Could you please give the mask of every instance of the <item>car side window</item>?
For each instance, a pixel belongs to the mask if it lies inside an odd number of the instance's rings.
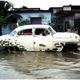
[[[32,29],[25,29],[27,30],[23,30],[19,32],[18,31],[18,35],[32,35]]]
[[[50,34],[48,30],[43,28],[39,28],[35,29],[35,35],[40,35],[45,36]]]

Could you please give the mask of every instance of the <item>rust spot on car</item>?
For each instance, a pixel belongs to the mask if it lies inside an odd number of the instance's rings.
[[[56,48],[53,48],[51,51],[49,48],[44,51],[46,52],[50,52],[59,50]]]

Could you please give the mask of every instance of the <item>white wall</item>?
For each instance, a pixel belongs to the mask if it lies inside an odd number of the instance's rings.
[[[23,20],[27,20],[26,19],[30,20],[30,17],[39,17],[43,16],[42,20],[42,24],[47,24],[51,22],[51,13],[48,12],[44,13],[40,13],[42,12],[38,13],[40,12],[36,13],[19,13],[23,18]]]
[[[7,25],[6,26],[2,26],[2,33],[3,35],[8,34],[12,31],[11,30],[9,27],[11,26]]]

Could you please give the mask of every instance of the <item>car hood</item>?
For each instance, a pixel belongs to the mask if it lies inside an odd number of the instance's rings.
[[[61,33],[63,32],[58,32],[54,34],[53,37],[59,39],[57,38],[61,39],[65,39],[76,38],[80,38],[80,36],[79,35],[74,33],[65,32]]]

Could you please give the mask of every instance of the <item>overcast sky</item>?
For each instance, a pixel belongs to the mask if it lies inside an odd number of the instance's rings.
[[[13,3],[15,8],[16,6],[18,8],[23,6],[23,5],[28,7],[31,8],[38,8],[36,7],[43,9],[48,9],[50,7],[62,7],[64,5],[71,5],[69,4],[74,5],[80,5],[80,0],[6,0]]]

